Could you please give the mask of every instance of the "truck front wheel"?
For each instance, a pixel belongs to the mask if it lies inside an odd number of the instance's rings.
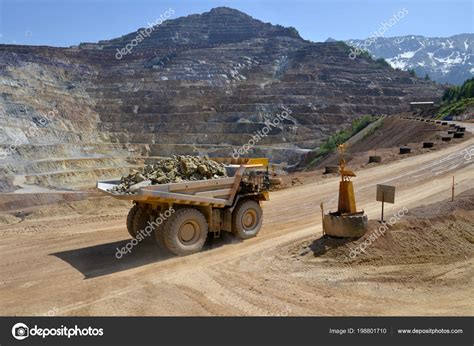
[[[183,208],[178,210],[163,224],[163,234],[164,242],[169,251],[179,256],[187,255],[198,252],[201,250],[206,240],[208,232],[208,224],[204,215],[199,210],[191,208]]]
[[[263,219],[263,212],[258,202],[253,200],[247,199],[239,202],[234,210],[232,214],[232,229],[233,233],[241,239],[246,239],[254,237],[257,235],[261,228]]]

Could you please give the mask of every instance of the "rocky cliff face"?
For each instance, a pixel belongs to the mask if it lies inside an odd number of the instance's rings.
[[[0,46],[0,142],[3,149],[0,166],[4,173],[14,177],[15,182],[59,187],[89,185],[97,178],[121,175],[131,168],[155,157],[184,154],[207,154],[211,156],[231,156],[241,145],[253,144],[247,155],[263,155],[275,162],[297,163],[307,150],[314,148],[331,133],[349,124],[351,120],[365,114],[387,114],[406,110],[410,100],[435,100],[441,96],[443,89],[431,82],[411,77],[408,73],[391,69],[364,58],[348,59],[349,47],[339,42],[314,43],[303,40],[294,29],[262,23],[238,11],[226,8],[218,8],[206,13],[166,21],[127,52],[122,50],[139,35],[140,31],[113,40],[67,48],[16,46]],[[289,115],[277,123],[269,124],[286,109]],[[267,135],[255,137],[259,130]]]

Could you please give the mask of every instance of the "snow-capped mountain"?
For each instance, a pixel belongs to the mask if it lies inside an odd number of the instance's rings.
[[[474,77],[474,34],[461,34],[445,38],[417,36],[413,35],[387,38],[383,37],[373,38],[365,40],[350,40],[346,41],[347,44],[366,50],[375,58],[384,58],[392,67],[404,70],[414,69],[418,77],[424,77],[427,73],[431,79],[441,83],[449,83],[457,85],[462,84],[466,79]]]

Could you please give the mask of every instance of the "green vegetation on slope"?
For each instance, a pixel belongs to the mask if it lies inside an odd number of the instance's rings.
[[[437,118],[442,119],[449,116],[455,116],[463,113],[466,109],[470,107],[474,107],[474,98],[466,98],[456,101],[452,101],[442,105],[437,115]]]
[[[463,99],[470,98],[474,98],[474,78],[472,78],[467,80],[460,86],[456,86],[448,88],[445,92],[443,96],[443,101],[449,102],[452,101],[457,101]]]
[[[466,109],[470,107],[474,107],[474,78],[466,80],[461,86],[456,86],[448,88],[443,95],[443,99],[444,103],[441,105],[441,109],[438,113],[437,117],[442,119],[448,116],[454,116],[463,113]]]
[[[384,123],[384,119],[380,119],[382,120],[378,122],[378,123],[371,127],[370,130],[365,133],[362,139],[363,140],[364,140],[374,134],[382,127]]]
[[[311,160],[308,166],[309,169],[314,166],[322,159],[326,156],[331,153],[336,149],[338,145],[342,144],[350,138],[356,134],[368,125],[378,118],[374,116],[366,115],[352,121],[350,128],[345,130],[339,131],[328,138],[322,143],[320,147],[316,149],[311,152]]]

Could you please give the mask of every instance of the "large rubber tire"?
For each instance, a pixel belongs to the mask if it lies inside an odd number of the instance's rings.
[[[137,211],[138,211],[139,207],[136,203],[130,210],[127,216],[127,222],[126,220],[127,230],[130,235],[133,239],[136,235],[136,234],[133,229],[133,220]]]
[[[262,226],[263,218],[263,212],[258,202],[252,200],[246,199],[239,202],[234,210],[232,214],[232,230],[235,235],[241,239],[246,239],[251,238],[256,236],[260,230]]]
[[[204,215],[199,210],[191,208],[183,208],[177,210],[171,217],[164,222],[163,231],[164,242],[168,250],[174,254],[179,256],[183,256],[198,252],[201,250],[206,240],[208,232],[208,224]]]
[[[154,230],[154,235],[155,243],[160,250],[160,251],[167,252],[168,250],[164,240],[164,229],[162,224],[159,228]]]
[[[148,222],[150,221],[151,212],[152,210],[148,208],[144,207],[139,207],[133,219],[132,225],[133,225],[132,229],[135,236],[133,237],[136,237],[140,231],[145,230],[145,228],[149,226]],[[146,239],[154,239],[154,232],[152,232],[149,237],[145,238]]]
[[[165,219],[164,222],[157,226],[155,228],[153,232],[154,234],[154,238],[155,244],[159,249],[160,251],[165,253],[169,253],[167,246],[165,245],[164,238],[164,224],[166,221]],[[157,218],[158,216],[153,214],[153,218]]]

